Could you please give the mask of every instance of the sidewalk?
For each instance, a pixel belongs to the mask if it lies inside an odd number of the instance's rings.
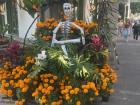
[[[137,41],[132,39],[132,35],[129,39],[129,40],[127,43],[124,39],[120,38],[119,39],[117,45],[117,52],[118,50],[120,64],[118,72],[118,83],[116,85],[116,89],[115,93],[111,96],[110,101],[108,103],[104,103],[101,105],[140,105],[140,72],[140,40]]]
[[[15,102],[11,100],[3,98],[5,97],[5,96],[1,94],[0,95],[0,105],[15,105]]]

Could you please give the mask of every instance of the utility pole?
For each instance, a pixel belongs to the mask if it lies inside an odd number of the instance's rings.
[[[130,0],[126,0],[125,3],[125,9],[124,18],[130,18],[131,8],[130,10],[130,5],[131,1]]]

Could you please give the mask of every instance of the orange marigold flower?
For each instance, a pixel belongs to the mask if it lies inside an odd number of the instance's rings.
[[[76,105],[81,105],[81,103],[82,102],[78,101],[77,100]]]
[[[38,89],[40,92],[43,88],[43,86],[41,85],[39,85]]]
[[[85,87],[87,90],[90,89],[90,85],[86,85]]]
[[[10,85],[12,85],[14,84],[14,80],[10,80],[9,84],[10,82]]]
[[[76,92],[74,90],[70,90],[70,94],[74,95],[73,94]]]
[[[99,94],[98,90],[97,92],[96,90],[95,95],[98,96]]]
[[[42,99],[46,99],[46,95],[45,97],[43,94]]]
[[[50,86],[46,89],[52,91],[54,90],[54,87]]]
[[[65,86],[65,88],[70,89],[68,90],[72,89],[72,86]]]
[[[46,82],[44,85],[45,89],[46,88],[49,86]]]
[[[57,80],[58,77],[57,76],[53,76],[53,79],[56,80]]]
[[[70,96],[68,94],[66,97],[66,100],[70,100]]]
[[[35,25],[40,28],[46,27],[45,26],[45,24],[43,22],[39,22]]]
[[[13,95],[13,91],[12,90],[8,90],[7,93],[8,96],[12,96]]]
[[[86,88],[86,85],[82,85],[82,89]]]
[[[37,91],[33,93],[32,94],[33,98],[34,97],[38,96],[38,92]]]
[[[46,89],[45,94],[50,95],[51,92],[49,92],[51,91]]]
[[[45,93],[46,89],[44,87],[41,92],[44,93]]]
[[[44,104],[47,103],[47,99],[43,99],[40,101]]]
[[[84,89],[83,92],[84,93],[88,93],[88,89]]]
[[[53,78],[52,80],[51,78],[50,83],[53,84],[54,82]]]
[[[48,83],[49,79],[44,79],[44,82]]]
[[[51,105],[57,105],[57,102],[52,102]]]
[[[5,83],[4,85],[5,87],[9,87],[9,83]]]
[[[52,77],[52,74],[47,74],[47,77]]]
[[[2,80],[2,84],[6,82],[6,80]]]
[[[75,92],[79,92],[81,90],[79,88],[75,88],[74,90]]]
[[[27,92],[29,87],[27,86],[23,88],[22,89],[23,94],[24,93]]]
[[[30,81],[30,79],[29,78],[25,78],[24,81],[25,83],[29,83]]]
[[[114,89],[110,89],[109,92],[109,93],[113,93],[114,91]]]
[[[24,105],[25,101],[21,100],[20,101],[16,101],[15,104],[18,105]]]

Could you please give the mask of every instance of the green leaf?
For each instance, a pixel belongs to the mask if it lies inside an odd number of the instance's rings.
[[[16,95],[18,99],[24,99],[25,97],[24,93],[22,93],[20,88],[17,88],[16,91]]]
[[[33,66],[32,70],[33,68],[33,70],[28,76],[32,78],[36,77],[37,76],[43,71],[45,71],[43,67],[39,66]]]
[[[56,65],[58,66],[63,70],[67,70],[69,67],[69,63],[70,65],[69,60],[70,59],[66,57],[62,51],[57,49],[58,48],[54,49],[56,48],[50,48],[46,51],[48,52],[49,59],[55,62],[54,64],[58,64]]]
[[[31,10],[33,3],[31,0],[23,0],[24,6],[25,8],[29,9],[30,8]]]

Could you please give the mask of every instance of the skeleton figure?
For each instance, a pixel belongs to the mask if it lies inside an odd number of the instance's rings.
[[[82,43],[84,46],[85,42],[85,38],[83,37],[84,33],[83,29],[79,26],[72,22],[70,22],[70,20],[72,12],[72,5],[69,3],[64,3],[63,6],[64,13],[68,18],[67,17],[66,21],[62,22],[59,23],[57,27],[53,30],[53,36],[51,46],[52,48],[54,45],[55,44],[61,45],[61,47],[65,55],[68,56],[68,55],[65,44],[70,43]],[[68,35],[70,32],[71,27],[70,26],[72,25],[79,29],[81,33],[81,37],[74,39],[67,39]],[[64,38],[65,36],[65,40],[58,41],[56,38],[57,33],[60,28],[61,28],[61,32],[63,36]]]

